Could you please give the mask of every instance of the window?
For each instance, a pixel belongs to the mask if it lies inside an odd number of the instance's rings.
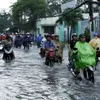
[[[44,29],[44,33],[54,34],[54,26],[43,26]]]

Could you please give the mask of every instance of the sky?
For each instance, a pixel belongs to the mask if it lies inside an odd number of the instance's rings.
[[[9,11],[9,7],[15,2],[18,0],[0,0],[0,13],[3,9],[4,10],[8,12]],[[97,0],[92,0],[95,1]]]
[[[4,10],[8,12],[9,11],[9,7],[15,2],[18,0],[0,0],[0,11]]]

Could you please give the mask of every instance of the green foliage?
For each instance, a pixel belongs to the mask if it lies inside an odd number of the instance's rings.
[[[90,30],[89,28],[85,28],[85,32],[84,33],[86,37],[86,41],[89,42],[90,40],[90,35],[91,37]]]
[[[61,13],[61,4],[71,1],[73,0],[46,0],[47,2],[47,8],[46,15],[49,16],[55,16],[57,14]]]
[[[11,26],[12,20],[11,19],[11,15],[9,13],[3,12],[4,13],[0,13],[0,32],[5,32],[7,28],[10,28]]]
[[[47,13],[46,11],[47,16],[54,16],[59,13],[61,13],[61,0],[47,0]]]
[[[68,11],[70,11],[73,9],[69,8],[65,10],[63,15],[57,20],[57,22],[61,22],[60,23],[64,21],[66,25],[74,27],[77,23],[79,19],[80,20],[83,19],[82,13],[80,9],[75,10],[71,12]],[[68,13],[66,12],[70,12]]]
[[[37,23],[35,23],[38,17],[39,18],[44,17],[45,16],[46,8],[46,4],[45,0],[19,0],[11,6],[12,12],[12,17],[14,22],[17,26],[18,28],[23,30],[27,30],[26,28],[30,29],[28,30],[34,29],[35,29],[35,24]]]

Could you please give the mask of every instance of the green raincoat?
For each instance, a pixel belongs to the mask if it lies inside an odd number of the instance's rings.
[[[75,52],[76,51],[73,51],[72,56],[73,57],[75,62],[75,66],[78,70],[87,68],[87,67],[91,66],[95,66],[96,64],[96,51],[86,42],[80,42],[80,41],[76,43],[75,48],[79,49],[77,51],[77,56]]]

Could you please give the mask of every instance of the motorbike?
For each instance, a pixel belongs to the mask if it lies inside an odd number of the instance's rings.
[[[68,68],[68,69],[75,78],[80,78],[78,76],[79,72],[77,71],[75,67],[74,62],[71,58],[69,58],[69,62],[67,66]]]
[[[67,66],[72,75],[76,78],[77,78],[79,73],[76,69],[75,66],[74,61],[71,57],[72,50],[71,49],[68,53],[68,60],[69,62]],[[76,60],[77,58],[77,48],[72,49],[76,51],[75,57],[76,55]]]
[[[3,45],[0,41],[0,52],[4,51],[3,50]]]
[[[45,50],[42,48],[40,48],[40,53],[39,53],[42,59],[43,58],[45,57]]]
[[[93,83],[95,82],[94,75],[93,67],[91,66],[89,66],[89,67],[83,70],[84,75],[85,79],[86,79]]]
[[[12,47],[13,46],[7,45],[5,47],[4,45],[3,52],[3,59],[6,60],[13,60],[15,58],[14,53]]]
[[[70,56],[71,52],[69,52],[69,56],[68,61],[69,59],[69,64],[67,66],[69,70],[74,77],[79,80],[83,80],[82,79],[81,75],[84,76],[84,78],[92,82],[93,84],[95,80],[94,79],[94,73],[93,68],[94,67],[90,66],[85,69],[82,69],[82,73],[78,71],[75,67],[74,61]],[[78,60],[78,58],[77,49],[75,47],[74,50],[76,50],[75,57],[76,55],[75,59]],[[83,74],[84,75],[82,75],[82,74]]]
[[[29,47],[29,43],[24,43],[23,46],[24,46],[24,50],[29,50],[30,46]]]
[[[93,84],[95,80],[94,79],[94,72],[92,66],[89,67],[85,69],[81,71],[83,71],[82,75],[83,73],[84,78],[92,82]],[[81,75],[79,74],[82,73],[76,70],[78,69],[76,69],[73,61],[71,61],[67,66],[69,70],[76,80],[77,79],[81,81],[82,79]]]
[[[96,51],[97,63],[100,59],[100,49],[98,48],[97,47]]]
[[[46,65],[50,65],[48,66],[52,67],[54,66],[55,58],[55,53],[54,48],[50,48],[49,47],[48,52],[46,56]]]

